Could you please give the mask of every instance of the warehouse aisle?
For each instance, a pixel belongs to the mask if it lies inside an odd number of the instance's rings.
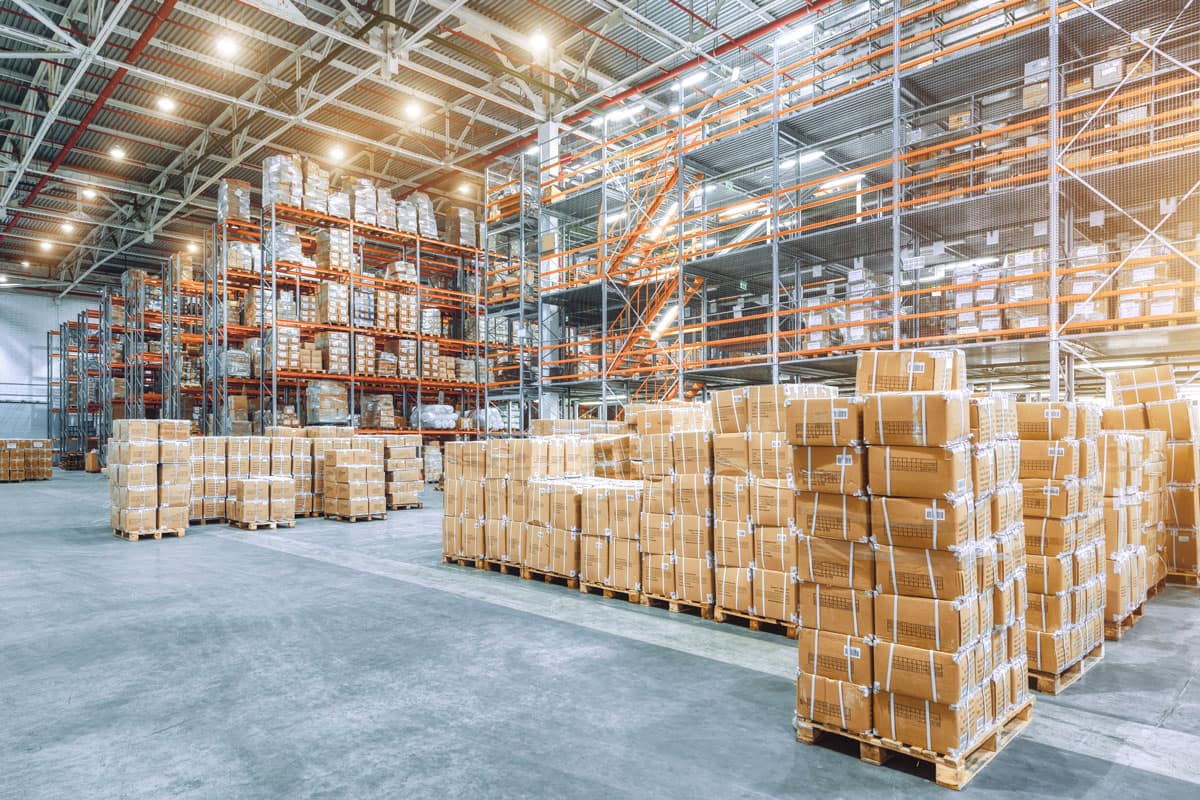
[[[0,528],[0,701],[6,724],[0,727],[0,797],[157,797],[694,796],[717,797],[867,796],[946,797],[932,782],[791,740],[794,650],[791,642],[511,578],[440,565],[439,497],[430,491],[423,511],[393,512],[386,523],[350,524],[302,519],[292,531],[248,533],[221,526],[192,528],[185,540],[129,543],[111,538],[103,477],[59,472],[50,483],[0,485],[7,520]],[[1185,796],[1200,792],[1200,647],[1195,632],[1200,592],[1174,588],[1150,605],[1146,619],[1091,673],[1060,698],[1038,697],[1034,724],[965,790],[997,796]]]

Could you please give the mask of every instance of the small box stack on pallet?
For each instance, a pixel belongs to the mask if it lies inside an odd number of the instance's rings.
[[[543,579],[547,583],[563,583],[569,588],[578,588],[580,556],[580,539],[582,524],[582,489],[580,481],[565,478],[530,480],[529,485],[533,498],[528,510],[528,523],[526,527],[528,543],[522,577]]]
[[[488,443],[483,441],[447,443],[444,455],[445,482],[446,486],[443,519],[443,561],[478,566],[477,561],[487,557],[483,522],[485,513],[483,490],[488,457]]]
[[[189,517],[192,524],[221,521],[225,519],[225,503],[228,492],[226,464],[226,436],[192,437],[191,463],[192,467],[192,496]]]
[[[294,485],[295,507],[294,512],[295,516],[304,517],[312,515],[314,511],[312,440],[301,435],[290,437],[292,472]]]
[[[230,495],[227,504],[228,523],[236,527],[252,531],[262,528],[295,527],[296,501],[295,480],[287,476],[273,475],[265,477],[240,478],[230,481]]]
[[[108,450],[109,456],[110,515],[114,536],[132,541],[142,538],[161,539],[163,535],[185,536],[188,521],[191,481],[189,422],[185,420],[116,420]]]
[[[1063,402],[1017,403],[1018,429],[1021,440],[1021,478],[1027,542],[1039,541],[1040,551],[1030,551],[1028,573],[1029,605],[1027,641],[1031,684],[1037,690],[1057,695],[1103,658],[1103,614],[1105,603],[1105,549],[1101,483],[1095,437],[1099,429],[1099,414],[1096,408]]]
[[[1172,367],[1164,365],[1114,372],[1109,381],[1110,395],[1126,429],[1143,428],[1154,437],[1146,440],[1147,457],[1142,464],[1146,518],[1154,514],[1154,491],[1161,486],[1162,501],[1158,509],[1163,523],[1157,541],[1157,552],[1151,552],[1147,584],[1151,592],[1158,592],[1163,580],[1200,587],[1200,544],[1196,541],[1200,523],[1200,414],[1194,401],[1179,398]],[[1147,539],[1154,536],[1150,520],[1143,518]],[[1160,447],[1162,452],[1162,470],[1160,475],[1154,455]]]
[[[421,452],[421,439],[419,435],[408,434],[385,436],[385,488],[388,510],[422,508],[421,493],[424,488],[423,463]]]
[[[50,440],[34,439],[0,439],[0,482],[14,482],[49,479],[52,474],[52,449]]]
[[[355,447],[348,440],[345,444],[325,451],[324,496],[324,510],[326,518],[350,522],[374,519],[385,519],[387,515],[384,485],[384,472],[381,463],[377,464],[373,451]]]
[[[1104,635],[1106,640],[1118,640],[1142,618],[1146,594],[1147,550],[1141,542],[1143,505],[1138,478],[1140,461],[1133,460],[1141,454],[1144,439],[1122,430],[1103,430],[1097,441],[1096,450],[1103,482],[1103,520],[1106,550]]]

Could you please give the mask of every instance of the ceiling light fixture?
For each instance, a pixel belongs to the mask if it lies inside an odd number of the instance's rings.
[[[117,160],[122,160],[126,157],[126,153],[123,148],[117,146],[113,146],[109,151],[110,156]]]
[[[405,105],[403,110],[406,118],[411,121],[415,121],[419,119],[422,113],[421,105],[415,100],[409,100]]]
[[[60,225],[62,232],[69,234],[75,232],[75,227],[73,223],[69,221],[65,221]]]
[[[541,30],[537,30],[529,37],[529,50],[535,54],[541,54],[547,51],[549,47],[549,41],[547,37]]]
[[[193,242],[189,242],[186,246],[187,252],[193,254],[197,253],[199,249],[197,245]]]
[[[343,148],[339,145],[335,145],[330,148],[328,155],[330,159],[335,163],[341,163],[344,159],[346,154]]]
[[[38,243],[41,250],[45,251],[49,251],[52,246],[50,242],[44,240]]]
[[[217,38],[215,42],[215,48],[218,54],[227,58],[233,58],[238,52],[239,48],[235,39],[227,35],[222,35]]]
[[[463,195],[469,195],[471,190],[470,186],[466,183],[461,183],[458,188],[459,193]]]
[[[83,198],[86,200],[95,200],[97,197],[97,193],[94,189],[90,188],[84,188],[81,193]]]
[[[30,268],[30,263],[28,260],[24,260],[21,262],[21,266],[26,269]]]
[[[169,114],[173,113],[177,109],[177,105],[176,101],[169,97],[165,96],[161,96],[156,99],[156,105],[159,110],[165,113]]]
[[[819,189],[826,190],[857,183],[863,180],[865,175],[861,173],[856,173],[835,178],[820,185]]]
[[[680,85],[685,88],[691,87],[696,85],[702,83],[707,76],[707,72],[704,70],[698,70],[687,75],[680,81]]]
[[[793,43],[806,36],[812,33],[814,27],[810,24],[804,24],[795,28],[784,31],[776,40],[777,45],[784,45]]]

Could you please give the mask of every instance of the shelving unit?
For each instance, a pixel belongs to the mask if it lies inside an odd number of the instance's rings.
[[[1194,154],[1198,139],[1200,11],[1180,1],[1145,6],[1132,0],[976,3],[878,2],[822,8],[809,29],[776,40],[768,60],[737,51],[692,79],[687,75],[607,114],[560,131],[547,128],[540,140],[540,214],[556,222],[541,229],[539,301],[560,313],[562,324],[540,328],[544,392],[571,401],[585,398],[605,410],[609,399],[670,399],[704,387],[794,378],[845,381],[860,349],[963,345],[977,378],[1001,385],[1045,386],[1055,397],[1084,380],[1091,360],[1200,352],[1195,216],[1200,176]]]

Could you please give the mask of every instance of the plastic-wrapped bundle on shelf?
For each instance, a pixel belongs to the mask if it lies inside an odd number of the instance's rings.
[[[355,350],[354,355],[354,373],[360,375],[374,375],[375,363],[375,337],[364,334],[355,334],[354,339]]]
[[[377,225],[393,231],[397,226],[397,203],[389,190],[380,188],[376,194],[376,205]]]
[[[392,378],[397,377],[398,373],[397,368],[398,360],[395,354],[388,352],[381,352],[377,355],[376,368],[376,375],[379,377],[387,377]]]
[[[327,331],[318,333],[315,338],[316,345],[323,353],[323,367],[325,372],[336,375],[350,375],[350,341],[348,333],[339,331]]]
[[[346,285],[332,281],[322,281],[318,291],[318,300],[316,320],[321,323],[335,325],[349,325],[349,289]]]
[[[331,187],[328,197],[328,215],[344,219],[349,219],[351,215],[351,196],[349,192],[339,188],[335,189]]]
[[[497,409],[489,407],[485,409],[474,409],[462,416],[466,428],[472,430],[498,430],[504,427],[502,416]]]
[[[845,317],[844,308],[826,308],[804,313],[804,337],[802,341],[802,350],[818,350],[837,346],[843,343],[843,332],[840,326],[844,323]]]
[[[402,260],[390,263],[386,269],[385,277],[390,280],[402,281],[416,283],[418,279],[416,268],[411,262]]]
[[[1071,324],[1103,321],[1111,318],[1109,311],[1110,299],[1105,297],[1092,297],[1093,292],[1107,292],[1116,288],[1112,281],[1105,283],[1109,273],[1098,266],[1107,260],[1105,245],[1081,245],[1074,248],[1070,264],[1070,273],[1060,280],[1060,296],[1077,298],[1064,303],[1064,312],[1060,320]]]
[[[273,358],[276,363],[276,369],[282,371],[299,371],[301,367],[300,352],[301,346],[299,329],[281,326],[267,329],[264,347],[266,369],[271,369]]]
[[[345,384],[337,381],[317,380],[308,382],[305,391],[305,424],[312,425],[345,424],[349,421],[348,389]]]
[[[1125,291],[1117,297],[1117,316],[1124,319],[1177,313],[1183,309],[1180,303],[1184,294],[1174,289],[1157,289],[1180,279],[1172,275],[1170,265],[1166,259],[1171,255],[1169,249],[1162,245],[1144,244],[1128,248],[1128,261],[1118,273],[1115,279],[1120,289],[1137,291]]]
[[[250,198],[251,188],[248,182],[224,177],[218,184],[217,212],[219,221],[250,221]]]
[[[264,208],[276,203],[298,207],[302,207],[304,186],[302,159],[296,154],[282,154],[266,157],[263,162],[262,191]]]
[[[375,288],[356,286],[353,291],[351,301],[351,314],[352,324],[357,327],[376,327],[375,303]]]
[[[193,260],[191,254],[184,252],[175,252],[170,255],[168,261],[167,268],[172,274],[177,285],[180,280],[193,280],[194,273]]]
[[[280,290],[278,296],[276,314],[276,318],[280,320],[298,320],[298,312],[295,297],[295,293],[291,290]]]
[[[304,158],[303,163],[303,209],[324,214],[328,212],[328,200],[330,185],[329,172],[312,158]]]
[[[395,292],[384,290],[375,290],[375,326],[382,330],[391,331],[397,331],[397,310],[398,306]]]
[[[251,359],[249,354],[241,350],[231,349],[221,355],[221,367],[224,374],[227,378],[251,378]]]
[[[421,308],[421,333],[428,336],[443,336],[444,334],[440,310],[435,308]]]
[[[474,214],[470,209],[458,207],[450,208],[447,217],[447,224],[446,233],[448,242],[466,247],[475,248],[477,244],[476,228]]]
[[[890,334],[890,323],[875,323],[870,321],[889,317],[891,313],[891,279],[876,278],[859,269],[850,270],[847,280],[845,297],[849,304],[845,306],[844,341],[850,344],[862,344],[889,339]]]
[[[349,188],[351,195],[351,210],[353,219],[358,222],[373,225],[377,225],[377,196],[375,184],[372,180],[365,178],[358,178],[353,180]]]
[[[348,230],[336,229],[323,229],[316,234],[316,264],[321,268],[345,272],[351,272],[356,271],[352,239]]]
[[[242,242],[227,242],[226,247],[226,268],[231,272],[258,273],[261,262],[261,252],[258,247],[250,243]]]
[[[401,231],[413,233],[417,233],[418,230],[416,206],[409,200],[402,200],[397,202],[396,207],[396,228]]]
[[[302,242],[295,226],[290,224],[282,224],[276,226],[267,239],[269,245],[273,242],[276,260],[299,264],[307,263],[303,254]]]
[[[416,429],[439,430],[454,430],[457,426],[459,416],[452,406],[440,404],[426,404],[413,409],[409,420],[411,427]]]
[[[397,324],[399,332],[416,333],[419,315],[417,301],[415,295],[409,294],[397,294]]]
[[[363,396],[362,427],[369,429],[392,429],[396,428],[393,399],[390,394],[373,394]]]
[[[437,225],[433,210],[432,202],[429,196],[422,192],[414,192],[409,196],[416,209],[418,227],[420,235],[427,238],[438,239]]]
[[[1049,279],[1041,273],[1049,272],[1046,250],[1036,249],[1016,252],[1005,258],[1004,274],[1017,280],[1010,280],[1002,286],[1002,301],[1010,307],[1005,310],[1006,327],[1014,329],[1027,329],[1049,326],[1048,305],[1046,299],[1049,295]]]
[[[482,359],[472,358],[459,358],[455,360],[456,380],[460,382],[473,383],[478,383],[482,381],[482,376],[486,374],[486,369]]]
[[[255,288],[247,291],[243,298],[243,303],[241,313],[241,320],[243,325],[256,326],[271,319],[274,297],[268,288],[261,289]]]

